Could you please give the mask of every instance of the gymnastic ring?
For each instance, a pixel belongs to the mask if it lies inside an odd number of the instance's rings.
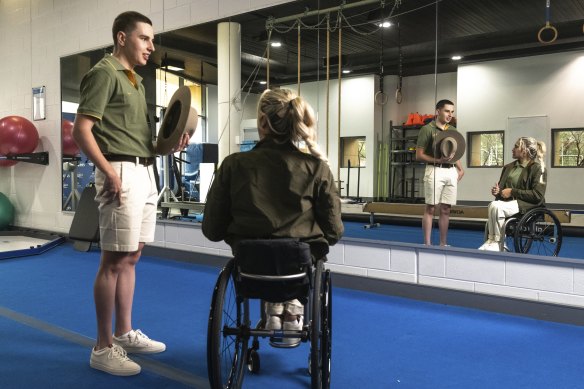
[[[401,93],[401,88],[397,88],[396,91],[395,95],[396,103],[400,105],[403,99],[402,92]]]
[[[538,41],[541,43],[545,44],[549,44],[555,42],[558,36],[558,32],[557,29],[548,22],[546,22],[545,26],[540,29],[538,33]],[[542,33],[546,30],[550,29],[554,34],[551,40],[547,41],[543,40],[542,37]]]
[[[374,97],[375,102],[380,105],[384,105],[386,104],[388,100],[388,96],[383,92],[381,91],[377,91]]]

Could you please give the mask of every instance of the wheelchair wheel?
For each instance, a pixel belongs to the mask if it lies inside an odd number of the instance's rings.
[[[209,381],[211,389],[240,388],[242,384],[244,369],[247,364],[247,358],[248,338],[241,334],[241,327],[249,324],[249,307],[247,301],[237,297],[233,281],[232,274],[234,264],[232,259],[220,273],[213,294],[208,325],[207,350],[207,361]]]
[[[555,214],[550,210],[543,208],[537,208],[528,211],[518,222],[515,233],[514,240],[516,252],[552,256],[557,256],[560,250],[562,242],[562,233],[561,224]]]
[[[332,333],[332,299],[330,275],[330,271],[324,271],[324,265],[322,261],[318,261],[314,277],[313,292],[311,304],[310,340],[311,346],[309,370],[311,374],[311,389],[326,389],[330,388],[331,347]]]

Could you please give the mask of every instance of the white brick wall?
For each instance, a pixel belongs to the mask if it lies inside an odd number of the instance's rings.
[[[481,252],[470,249],[432,247],[403,243],[372,241],[344,237],[337,245],[331,247],[328,257],[327,267],[333,272],[370,278],[484,294],[584,308],[584,261],[568,259],[531,256],[511,253]],[[168,221],[158,221],[156,233],[156,246],[223,256],[231,256],[231,249],[223,242],[211,242],[204,237],[199,224],[191,224]]]

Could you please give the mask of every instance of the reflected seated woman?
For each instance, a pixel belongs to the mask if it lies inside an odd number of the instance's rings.
[[[506,217],[519,213],[524,213],[533,208],[545,205],[546,176],[544,157],[547,148],[544,143],[531,137],[521,137],[516,142],[512,151],[512,155],[515,161],[504,166],[499,182],[492,187],[491,192],[496,199],[489,204],[487,224],[487,241],[478,250],[503,251],[504,222]]]

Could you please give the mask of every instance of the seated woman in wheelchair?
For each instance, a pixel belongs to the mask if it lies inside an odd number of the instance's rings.
[[[225,158],[216,174],[206,202],[202,231],[207,238],[213,241],[223,240],[230,245],[235,255],[238,242],[244,239],[296,238],[309,244],[312,256],[317,259],[324,258],[328,252],[329,245],[334,245],[342,236],[344,229],[341,219],[340,198],[326,158],[316,143],[316,123],[312,109],[303,99],[284,89],[266,90],[259,98],[257,123],[260,140],[254,148],[248,152],[235,153]],[[266,303],[267,324],[265,329],[276,330],[301,330],[303,325],[303,306],[297,299],[280,303]],[[283,342],[300,343],[297,339],[283,338]],[[308,153],[301,151],[300,144],[306,145]]]
[[[499,251],[503,249],[502,241],[505,232],[503,231],[505,218],[520,213],[524,213],[530,209],[545,205],[546,175],[544,157],[546,150],[545,144],[531,137],[521,137],[516,142],[512,151],[514,161],[504,166],[499,182],[492,187],[491,192],[496,199],[489,204],[487,224],[486,228],[488,233],[486,242],[478,250]]]

